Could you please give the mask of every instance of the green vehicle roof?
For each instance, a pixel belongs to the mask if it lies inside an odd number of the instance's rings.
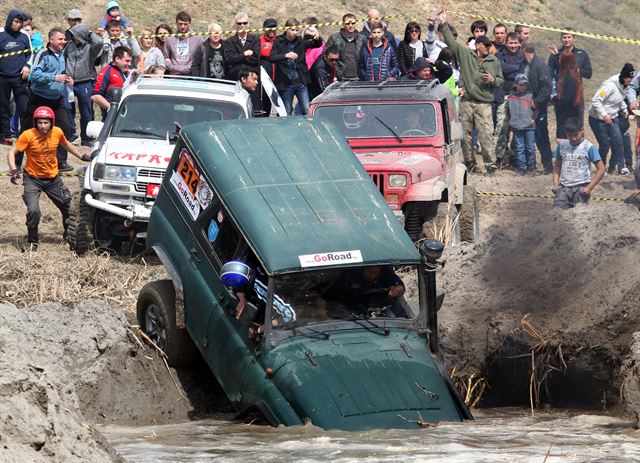
[[[308,268],[300,260],[323,263],[317,269],[347,265],[410,264],[420,262],[419,252],[338,130],[325,120],[286,117],[195,124],[182,128],[181,135],[205,172],[208,179],[269,274],[293,272]],[[342,253],[325,260],[317,253]],[[353,261],[358,254],[362,256],[361,264]],[[333,262],[342,255],[345,261]]]

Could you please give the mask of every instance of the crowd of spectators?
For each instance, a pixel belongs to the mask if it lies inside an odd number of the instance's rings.
[[[629,175],[633,170],[633,146],[638,144],[631,123],[638,108],[638,78],[632,63],[625,63],[620,72],[605,80],[585,106],[583,79],[590,79],[593,73],[588,53],[576,46],[575,35],[568,29],[560,35],[561,46],[539,46],[528,26],[518,25],[512,30],[505,24],[495,24],[491,30],[484,20],[472,21],[467,39],[460,37],[444,11],[427,15],[424,23],[408,21],[401,37],[394,34],[380,11],[372,7],[362,23],[352,12],[343,15],[340,30],[323,39],[314,25],[319,21],[313,16],[302,19],[290,18],[281,24],[274,18],[265,18],[260,35],[248,31],[254,26],[247,12],[238,12],[234,18],[234,33],[225,35],[221,24],[209,23],[206,34],[193,34],[192,17],[184,10],[175,15],[175,25],[162,24],[134,32],[134,27],[115,0],[110,0],[98,25],[85,24],[83,12],[74,8],[67,13],[68,29],[53,27],[44,42],[28,13],[16,9],[9,12],[4,29],[0,33],[0,48],[4,53],[29,49],[34,51],[0,57],[0,142],[7,144],[31,124],[33,110],[40,105],[52,108],[56,115],[56,122],[68,140],[91,145],[85,129],[98,105],[104,115],[109,107],[109,87],[122,86],[131,72],[193,76],[237,80],[241,71],[253,71],[260,79],[271,78],[289,114],[306,115],[310,101],[333,82],[344,80],[437,79],[455,94],[465,135],[463,150],[468,171],[478,171],[477,155],[482,154],[485,175],[492,176],[497,169],[512,169],[522,174],[552,174],[553,156],[548,129],[548,106],[555,110],[557,143],[568,139],[564,126],[568,120],[584,122],[586,108],[589,125],[596,137],[599,154],[609,174]],[[271,102],[267,94],[259,88],[250,93],[256,115],[270,116]],[[69,169],[64,148],[57,153],[61,172]],[[547,63],[538,55],[545,47],[550,54]],[[76,124],[76,108],[79,113],[79,128]]]

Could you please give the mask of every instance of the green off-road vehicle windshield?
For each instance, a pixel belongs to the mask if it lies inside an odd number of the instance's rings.
[[[419,103],[375,102],[377,103],[359,104],[352,103],[346,104],[336,104],[320,105],[315,109],[314,117],[323,117],[331,121],[343,134],[347,139],[360,138],[418,138],[431,137],[437,134],[437,124],[436,111],[434,105],[430,103]]]
[[[228,102],[174,96],[142,95],[131,95],[120,106],[111,136],[120,137],[150,139],[148,138],[166,139],[167,133],[174,134],[179,128],[195,123],[220,121],[224,120],[245,118],[245,113],[240,105]]]
[[[404,266],[396,269],[392,266],[370,266],[320,270],[286,274],[275,277],[275,287],[271,317],[271,325],[276,332],[295,331],[300,328],[316,324],[344,321],[366,321],[368,326],[383,327],[382,321],[394,319],[415,320],[418,315],[417,309],[411,307],[407,301],[417,301],[418,297],[417,276],[418,266]]]

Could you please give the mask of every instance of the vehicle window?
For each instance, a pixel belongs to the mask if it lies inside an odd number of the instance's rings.
[[[390,318],[413,319],[417,317],[417,308],[412,308],[406,300],[417,300],[417,267],[408,266],[396,269],[391,266],[369,266],[344,269],[320,270],[276,276],[272,325],[276,329],[286,330],[316,323],[341,320],[371,320],[379,318]]]
[[[347,139],[354,138],[417,138],[434,136],[437,132],[437,122],[435,106],[430,103],[413,103],[409,104],[395,103],[373,103],[371,104],[330,105],[317,106],[314,112],[314,116],[319,116],[330,120],[338,127]]]
[[[173,135],[176,131],[176,123],[181,127],[191,124],[202,122],[244,118],[245,114],[241,106],[233,103],[172,96],[132,95],[125,100],[119,108],[118,113],[111,136],[116,137],[165,139],[168,133]]]
[[[213,252],[218,259],[221,265],[237,257],[238,253],[238,249],[243,243],[242,237],[232,220],[228,217],[226,211],[220,202],[212,207],[209,219],[202,222],[203,231]]]

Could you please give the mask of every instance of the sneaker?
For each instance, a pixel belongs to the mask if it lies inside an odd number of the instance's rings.
[[[543,174],[545,175],[549,175],[553,173],[553,168],[549,166],[545,166],[543,170]]]
[[[527,170],[523,169],[519,169],[517,172],[518,175],[523,176],[527,174]]]
[[[607,174],[612,175],[616,172],[616,167],[614,165],[610,165],[606,172]]]
[[[70,172],[74,170],[74,168],[67,163],[66,162],[62,162],[58,164],[58,168],[59,172]]]
[[[618,171],[619,175],[624,176],[629,175],[631,173],[629,169],[626,167],[624,167]]]
[[[467,172],[470,173],[478,172],[477,171],[477,165],[478,164],[469,162],[470,163],[465,163],[467,168]]]

